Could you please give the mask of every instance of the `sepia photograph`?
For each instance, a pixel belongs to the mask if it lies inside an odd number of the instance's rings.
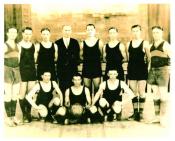
[[[3,75],[2,82],[2,108],[2,119],[3,137],[6,139],[34,137],[41,138],[56,138],[60,139],[65,138],[141,138],[164,138],[170,136],[172,128],[172,93],[171,89],[172,79],[171,71],[173,51],[171,46],[172,42],[172,26],[171,22],[172,12],[172,8],[171,3],[133,3],[117,1],[118,0],[84,1],[76,0],[71,2],[67,0],[62,1],[17,3],[3,2],[3,21],[2,62]]]

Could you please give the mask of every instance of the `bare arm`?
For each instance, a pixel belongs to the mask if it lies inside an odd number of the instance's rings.
[[[103,91],[105,88],[105,83],[103,81],[100,85],[99,89],[95,95],[93,101],[92,102],[92,106],[95,105],[95,104],[100,97],[102,96],[103,92]]]
[[[85,87],[85,92],[86,98],[88,105],[86,106],[90,106],[91,104],[91,100],[90,93],[89,89]]]
[[[19,42],[17,45],[18,51],[19,49],[18,58],[19,62],[20,62],[21,50],[22,47],[21,46]]]
[[[33,88],[26,96],[27,101],[31,104],[33,108],[38,109],[39,109],[39,108],[38,104],[37,106],[34,100],[33,99],[33,98],[36,93],[36,92],[40,90],[39,84],[37,83]]]
[[[146,61],[149,63],[151,59],[150,49],[149,44],[149,42],[148,41],[144,41],[143,46],[144,51],[146,55]]]
[[[99,48],[101,55],[101,59],[103,59],[103,49],[104,45],[102,40],[99,40]]]
[[[83,60],[83,44],[84,46],[83,42],[84,41],[80,42],[80,59]]]
[[[69,93],[70,93],[68,88],[65,93],[65,106],[68,107],[70,106],[70,102]]]
[[[106,45],[104,45],[103,50],[103,61],[106,62]]]
[[[8,50],[8,48],[6,44],[4,44],[4,55]]]
[[[129,52],[128,49],[129,51],[129,46],[130,42],[128,42],[126,46],[126,50],[127,60],[129,60]]]
[[[54,43],[55,52],[54,56],[55,55],[54,61],[56,62],[58,58],[58,46]]]
[[[165,41],[163,48],[164,52],[166,53],[169,58],[171,58],[172,54],[171,50],[170,45],[169,43]]]
[[[124,45],[125,44],[120,43],[120,44],[119,48],[121,53],[123,57],[123,62],[125,62],[129,59],[127,59],[126,49]]]
[[[38,54],[38,53],[40,49],[40,44],[38,43],[36,44],[35,45],[35,50],[34,54],[35,64],[37,62]]]
[[[53,81],[53,87],[54,87],[56,91],[59,96],[60,100],[60,105],[63,106],[63,95],[60,89],[55,81]]]

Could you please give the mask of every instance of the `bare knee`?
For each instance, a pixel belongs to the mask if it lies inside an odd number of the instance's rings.
[[[53,100],[53,104],[57,106],[61,105],[60,104],[60,99],[57,97],[56,96]]]

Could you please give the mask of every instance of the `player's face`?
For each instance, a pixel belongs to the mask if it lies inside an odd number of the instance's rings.
[[[116,79],[117,75],[118,77],[118,72],[115,70],[109,70],[108,75],[109,79]]]
[[[131,32],[132,31],[133,38],[136,39],[140,38],[141,34],[141,30],[140,27],[134,27],[136,28],[132,28]]]
[[[163,31],[161,29],[155,28],[152,30],[152,33],[154,40],[158,40],[162,39],[163,33]]]
[[[41,36],[44,42],[45,41],[49,41],[50,39],[51,34],[50,33],[48,30],[44,30],[41,32]]]
[[[51,73],[49,72],[45,72],[42,76],[43,82],[48,83],[50,81],[51,77]]]
[[[72,30],[71,26],[64,26],[63,29],[62,33],[63,31],[63,37],[70,38],[71,34],[72,34]]]
[[[17,36],[17,29],[13,28],[10,28],[7,33],[8,39],[13,40],[15,40]]]
[[[110,29],[109,32],[109,38],[112,39],[116,39],[118,35],[118,31],[117,33],[116,29]]]
[[[32,30],[25,30],[22,35],[23,35],[23,40],[26,41],[31,41],[32,35]]]
[[[76,86],[80,86],[82,81],[81,77],[79,76],[74,76],[72,82],[73,80],[74,85]]]
[[[90,37],[94,37],[96,32],[96,31],[94,27],[95,26],[87,26],[86,31],[87,35]]]

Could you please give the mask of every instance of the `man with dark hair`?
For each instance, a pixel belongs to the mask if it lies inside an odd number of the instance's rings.
[[[54,116],[56,115],[57,111],[59,108],[59,106],[63,106],[63,100],[62,93],[59,88],[56,82],[50,80],[51,78],[51,73],[47,71],[46,71],[41,74],[42,81],[39,81],[26,96],[26,98],[28,101],[32,106],[32,107],[40,113],[41,108],[40,104],[44,105],[47,109],[48,112],[47,113],[45,116],[45,121],[55,122]],[[34,97],[34,96],[37,95],[36,100],[35,102]],[[56,92],[55,96],[53,92],[55,90]],[[42,117],[42,114],[39,115]]]
[[[134,119],[139,121],[141,116],[140,117],[140,113],[142,113],[144,105],[145,99],[145,94],[146,82],[148,75],[148,64],[150,60],[149,44],[148,41],[142,39],[141,34],[141,32],[142,30],[140,25],[133,25],[131,28],[132,35],[132,39],[131,41],[127,43],[127,48],[128,64],[127,77],[129,80],[129,85],[136,97],[133,100],[134,112],[133,117]]]
[[[153,42],[150,46],[151,59],[151,63],[148,78],[148,84],[150,84],[153,90],[154,95],[156,95],[157,99],[154,100],[155,104],[155,107],[159,106],[160,112],[160,123],[162,126],[166,126],[167,121],[168,122],[167,116],[167,108],[169,100],[168,89],[169,78],[170,74],[169,70],[171,53],[170,46],[170,44],[166,41],[163,38],[163,28],[159,26],[155,26],[153,27],[152,28]]]
[[[26,93],[28,93],[35,84],[36,78],[35,60],[34,57],[35,47],[33,43],[31,42],[32,34],[32,28],[30,27],[25,27],[22,31],[22,39],[19,43],[20,49],[20,63],[19,63],[21,78],[22,82],[20,84],[20,88],[19,101],[23,116],[23,122],[31,122],[31,106],[25,98]]]
[[[64,96],[66,89],[70,87],[72,83],[72,78],[74,73],[78,72],[78,67],[80,58],[79,57],[79,50],[80,52],[79,44],[77,40],[73,38],[71,38],[72,28],[70,25],[64,25],[62,30],[63,36],[63,37],[59,39],[54,43],[56,43],[58,47],[58,52],[57,50],[58,55],[57,66],[57,74],[59,85],[60,88],[63,94],[63,99],[64,97]]]
[[[51,74],[51,80],[57,81],[56,80],[56,72],[55,63],[58,57],[57,49],[58,49],[57,45],[54,43],[50,41],[51,33],[49,28],[46,27],[41,29],[41,35],[42,39],[41,43],[37,44],[36,45],[35,58],[38,65],[37,66],[37,76],[40,81],[41,79],[42,72],[47,71],[49,71]]]
[[[7,119],[6,121],[8,125],[8,126],[12,127],[17,125],[19,122],[15,116],[16,110],[17,96],[19,93],[20,81],[19,62],[19,48],[15,40],[16,40],[18,33],[17,28],[12,26],[13,27],[9,27],[6,33],[7,37],[7,39],[5,43],[4,44],[4,89],[4,102],[5,110],[7,115]]]
[[[82,74],[84,79],[84,83],[86,87],[88,87],[92,95],[93,93],[94,95],[97,91],[99,87],[100,82],[101,82],[102,70],[101,66],[102,54],[103,43],[102,40],[98,39],[96,36],[96,30],[94,25],[92,24],[88,24],[86,27],[87,38],[81,43],[81,56],[83,60],[83,65]],[[94,87],[94,92],[93,90]],[[93,95],[92,96],[93,99]]]
[[[106,121],[106,116],[108,121],[112,121],[114,118],[114,114],[117,114],[117,119],[120,120],[121,120],[121,108],[124,103],[128,102],[128,100],[132,99],[134,96],[133,92],[131,90],[124,81],[117,79],[118,74],[117,70],[113,68],[109,68],[107,75],[108,75],[109,79],[101,83],[98,91],[95,95],[94,99],[92,103],[92,105],[95,105],[98,100],[99,104],[99,105],[103,113],[103,115]],[[129,98],[122,101],[122,90],[129,95]]]
[[[114,27],[110,27],[108,31],[109,37],[109,42],[104,46],[103,51],[103,57],[106,62],[106,68],[105,73],[104,80],[107,80],[107,75],[109,68],[114,67],[116,67],[118,72],[118,79],[123,80],[124,80],[124,71],[122,65],[122,64],[127,62],[127,59],[126,52],[124,44],[119,41],[118,38],[118,29]]]
[[[88,107],[90,107],[91,103],[91,99],[89,89],[83,85],[82,86],[82,81],[83,81],[82,77],[79,73],[75,73],[77,74],[74,74],[72,79],[73,85],[74,86],[72,86],[66,90],[65,97],[65,104],[67,108],[67,118],[69,121],[70,124],[72,121],[76,123],[86,123],[87,121],[88,116],[87,113]],[[74,120],[76,121],[73,121]]]

